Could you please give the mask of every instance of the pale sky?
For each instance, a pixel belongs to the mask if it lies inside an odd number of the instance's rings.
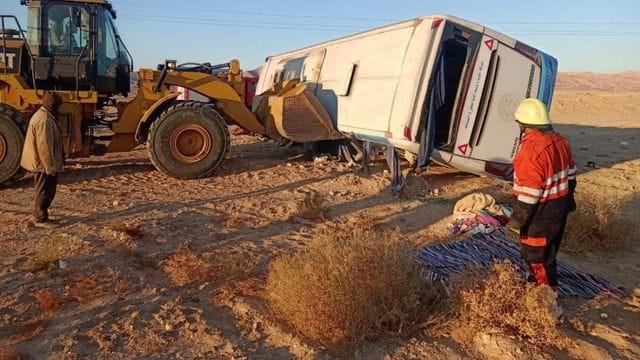
[[[446,13],[474,21],[509,35],[558,58],[561,71],[619,72],[630,70],[640,71],[640,1],[624,0],[597,1],[593,0],[516,1],[498,0],[473,1],[469,0],[324,0],[320,1],[284,0],[273,1],[259,0],[250,1],[184,0],[112,0],[118,14],[117,25],[121,35],[134,57],[136,66],[152,67],[168,58],[176,59],[179,63],[191,61],[221,63],[237,57],[245,69],[254,68],[262,64],[266,56],[291,50],[391,23],[433,13]],[[0,13],[18,15],[26,28],[26,8],[19,5],[20,0],[0,0]]]

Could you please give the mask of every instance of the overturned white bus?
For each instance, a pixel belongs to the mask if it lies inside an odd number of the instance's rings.
[[[267,58],[255,93],[260,94],[282,80],[297,79],[305,83],[320,101],[338,130],[362,140],[394,147],[414,157],[419,167],[425,167],[430,159],[471,173],[508,178],[512,172],[511,162],[519,143],[519,130],[512,116],[516,106],[523,98],[536,97],[550,106],[557,72],[557,60],[543,52],[481,25],[448,15],[430,15],[360,33]]]

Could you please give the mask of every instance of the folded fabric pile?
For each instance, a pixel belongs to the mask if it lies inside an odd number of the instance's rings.
[[[446,284],[448,277],[454,274],[459,273],[469,266],[475,265],[485,267],[490,266],[493,262],[509,260],[519,268],[524,280],[525,272],[525,267],[521,260],[519,245],[510,240],[502,228],[501,229],[490,234],[477,233],[466,239],[454,242],[428,246],[421,249],[418,256],[419,260],[425,267],[425,274],[428,279]],[[589,299],[594,297],[598,294],[606,294],[617,297],[621,297],[625,295],[624,291],[603,278],[580,271],[564,262],[558,260],[558,269],[560,281],[559,292],[560,297],[575,296]]]
[[[454,235],[458,235],[466,232],[487,234],[491,233],[500,227],[505,225],[509,222],[512,211],[511,206],[504,204],[496,204],[495,200],[491,195],[480,193],[472,193],[457,202],[454,208],[455,221],[451,224],[450,233]]]

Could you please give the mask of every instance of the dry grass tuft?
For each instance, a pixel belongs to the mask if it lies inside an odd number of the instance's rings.
[[[19,351],[13,347],[4,347],[0,346],[0,360],[26,360],[31,358],[27,355]]]
[[[189,250],[183,249],[171,254],[164,265],[164,270],[168,275],[172,282],[176,286],[184,286],[193,283],[200,283],[210,281],[214,275],[214,268],[204,260]]]
[[[221,281],[238,280],[243,280],[248,278],[256,269],[261,260],[259,256],[258,256],[243,252],[237,252],[223,251],[215,255],[213,264],[212,265],[215,280]]]
[[[587,251],[606,251],[610,252],[623,251],[630,247],[630,241],[640,229],[637,219],[623,219],[623,213],[619,204],[592,194],[586,194],[576,193],[577,210],[569,215],[567,225],[563,239],[562,251],[573,253],[581,253]]]
[[[399,232],[376,232],[357,229],[345,233],[323,232],[306,248],[298,253],[281,256],[272,262],[268,273],[265,290],[265,297],[272,311],[307,337],[331,347],[349,346],[363,339],[375,338],[386,332],[406,334],[422,326],[434,308],[438,307],[443,296],[441,289],[425,281],[415,260],[415,249],[402,238]]]
[[[146,232],[142,229],[140,224],[130,223],[124,223],[124,224],[113,226],[112,230],[119,233],[122,233],[134,240],[140,239],[146,236]]]
[[[42,289],[37,291],[34,295],[38,304],[38,305],[43,312],[51,314],[58,312],[64,305],[68,301],[62,297],[56,295],[49,290]]]
[[[116,273],[108,271],[98,273],[89,275],[81,275],[66,280],[65,293],[59,296],[47,289],[38,290],[34,295],[39,307],[43,312],[51,314],[59,312],[66,306],[74,303],[81,306],[91,302],[100,301],[110,297],[122,297],[128,295],[132,292],[132,286],[128,281]]]
[[[101,279],[96,276],[80,276],[72,279],[67,296],[81,304],[85,303],[88,299],[96,297],[101,295],[104,291],[104,285],[101,281]]]
[[[305,197],[301,200],[297,204],[299,215],[301,217],[317,221],[321,221],[325,220],[327,215],[326,198],[321,194],[315,191],[305,193]]]
[[[68,290],[65,295],[66,301],[74,301],[81,305],[87,304],[88,302],[109,296],[121,297],[130,294],[132,290],[131,284],[123,278],[117,275],[105,273],[100,273],[84,276],[79,276],[72,278],[68,286]]]
[[[452,325],[456,332],[463,337],[468,336],[462,341],[471,341],[468,337],[478,332],[493,329],[499,330],[511,335],[515,335],[535,345],[553,344],[560,347],[567,343],[566,337],[558,330],[554,313],[557,304],[552,291],[549,287],[525,285],[515,266],[508,261],[495,264],[487,269],[475,267],[468,268],[465,272],[451,279],[450,283],[451,297],[450,301],[451,309],[457,317],[453,320]]]
[[[236,229],[242,227],[254,227],[256,222],[255,218],[249,215],[240,213],[233,213],[229,215],[229,216],[225,224],[226,227],[230,229]]]
[[[61,238],[56,236],[47,238],[37,246],[33,255],[27,262],[25,268],[27,271],[34,272],[39,272],[45,270],[53,270],[58,268],[58,262],[62,257],[64,253],[63,252],[64,244]]]

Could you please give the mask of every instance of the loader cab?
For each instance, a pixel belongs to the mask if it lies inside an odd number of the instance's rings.
[[[66,91],[78,90],[95,91],[104,94],[127,93],[129,89],[129,81],[132,68],[132,59],[117,31],[114,22],[116,15],[108,1],[95,0],[89,1],[63,0],[23,0],[23,4],[28,6],[27,42],[33,57],[33,76],[38,87]]]

